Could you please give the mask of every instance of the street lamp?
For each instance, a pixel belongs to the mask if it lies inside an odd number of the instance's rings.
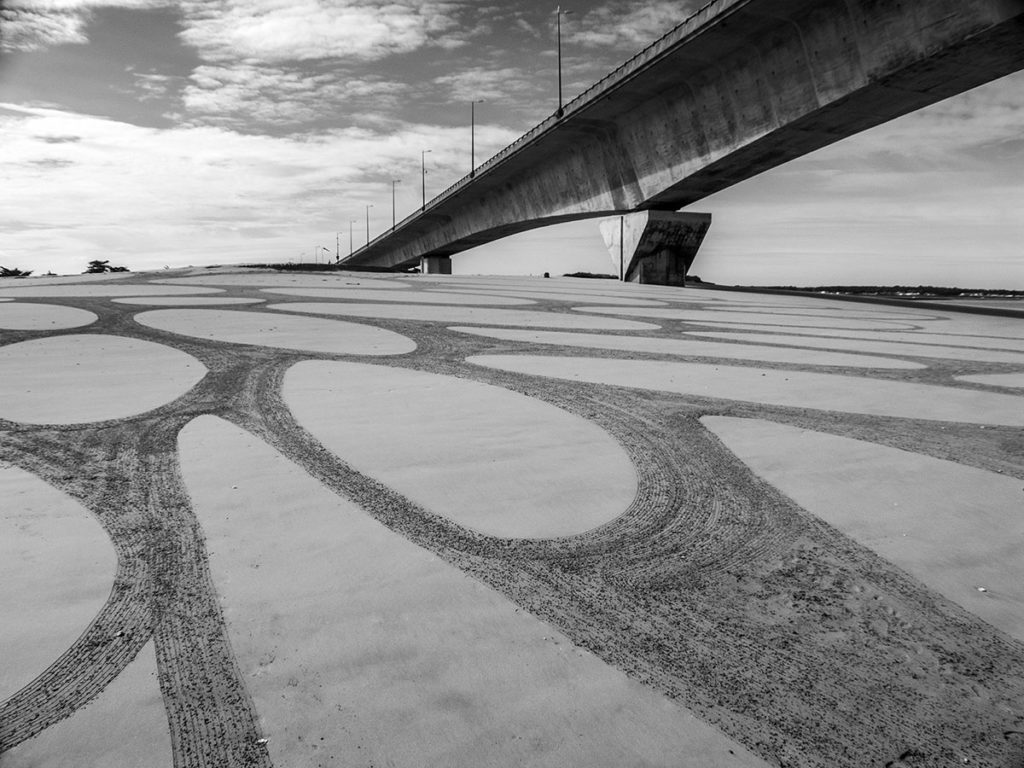
[[[353,237],[353,226],[357,219],[350,219],[349,223],[350,225],[350,255],[354,254]]]
[[[373,204],[368,204],[365,206],[366,210],[366,240],[368,245],[370,240],[369,231],[369,209],[374,207]]]
[[[471,101],[471,166],[470,177],[475,176],[475,104],[484,103],[484,99],[477,100]]]
[[[392,230],[394,230],[396,226],[396,213],[395,194],[395,190],[397,183],[401,183],[401,180],[393,179],[391,180],[392,192],[392,214],[393,212]]]
[[[421,150],[421,177],[422,199],[422,210],[425,210],[425,203],[426,199],[425,192],[425,177],[426,173],[425,164],[425,154],[433,151],[428,149],[426,150]]]
[[[573,12],[569,10],[564,10],[559,6],[556,7],[556,24],[558,75],[558,108],[556,112],[556,117],[561,117],[563,113],[562,71],[561,36],[561,19],[563,15],[567,15]]]

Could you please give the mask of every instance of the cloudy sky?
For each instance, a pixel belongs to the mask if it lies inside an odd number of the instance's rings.
[[[468,173],[470,102],[477,99],[476,160],[481,162],[553,112],[557,102],[553,3],[455,0],[0,0],[0,266],[75,274],[96,257],[137,270],[187,265],[322,259],[365,241],[367,204],[372,236],[391,224],[393,179],[398,219],[421,204],[421,160],[426,158],[428,198]],[[714,214],[713,228],[693,270],[706,279],[738,284],[914,283],[1024,288],[1024,76],[1019,73],[852,138],[729,189],[692,206]],[[700,2],[657,0],[595,0],[576,4],[562,26],[566,97],[575,95],[687,16]],[[594,221],[529,232],[455,258],[456,272],[613,271]]]

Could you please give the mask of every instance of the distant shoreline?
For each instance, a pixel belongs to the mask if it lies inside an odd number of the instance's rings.
[[[1008,299],[1024,299],[1024,290],[1002,289],[987,289],[929,286],[826,286],[806,287],[784,286],[734,286],[738,288],[758,288],[769,290],[796,291],[821,294],[895,297],[903,299],[960,299],[964,298],[981,299],[989,298]]]

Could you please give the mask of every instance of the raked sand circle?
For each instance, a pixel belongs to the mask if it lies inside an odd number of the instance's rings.
[[[725,311],[664,308],[584,307],[574,307],[574,311],[607,315],[625,315],[667,320],[674,320],[715,324],[750,323],[755,322],[774,327],[803,327],[825,329],[847,329],[865,331],[907,330],[913,328],[912,324],[878,320],[829,316],[813,317],[789,316],[773,313],[749,313]]]
[[[1020,323],[1024,317],[971,314],[966,313],[933,311],[937,321],[933,326],[931,330],[939,330],[945,334],[965,334],[971,336],[992,336],[1020,340]]]
[[[842,350],[865,353],[880,353],[909,356],[989,362],[1024,363],[1024,354],[1005,351],[883,341],[876,341],[868,339],[843,339],[793,335],[737,332],[707,332],[689,331],[686,335],[704,338],[711,338],[761,344],[776,344],[823,350]]]
[[[405,282],[435,289],[443,289],[498,292],[524,290],[548,293],[579,293],[586,296],[601,295],[657,300],[670,300],[679,296],[679,289],[630,283],[622,284],[616,282],[610,287],[602,287],[603,281],[564,279],[539,280],[532,278],[503,280],[495,277],[452,278],[431,279],[434,277],[421,275],[411,278],[405,278]]]
[[[238,665],[253,700],[272,760],[278,765],[378,765],[483,768],[513,766],[697,766],[715,768],[765,765],[737,744],[676,705],[571,644],[564,635],[441,560],[380,525],[348,501],[334,495],[257,438],[208,415],[189,424],[179,436],[182,471],[209,549],[211,574],[218,591]]]
[[[0,418],[32,424],[76,424],[133,416],[161,406],[184,394],[203,378],[207,371],[201,362],[179,350],[152,342],[119,336],[92,334],[56,336],[17,343],[0,348]]]
[[[561,328],[596,330],[657,330],[658,326],[648,323],[615,318],[594,317],[567,313],[454,306],[376,304],[335,304],[319,302],[297,302],[285,304],[270,304],[267,308],[289,312],[350,316],[354,317],[420,321],[444,323],[463,323],[511,326]]]
[[[512,296],[535,300],[555,301],[576,303],[585,302],[617,306],[639,306],[662,307],[666,306],[666,302],[649,299],[618,297],[602,295],[593,295],[571,292],[547,292],[536,290],[521,290],[503,289],[488,292],[497,296]],[[468,291],[449,289],[447,290],[430,290],[431,295],[454,297],[470,292]]]
[[[791,306],[739,306],[718,304],[718,306],[711,306],[708,310],[717,313],[728,312],[732,314],[750,314],[763,315],[768,310],[773,316],[788,317],[844,317],[848,319],[863,319],[901,322],[908,322],[917,324],[930,322],[936,318],[926,313],[887,311],[871,308],[852,307],[847,305]]]
[[[116,552],[99,522],[78,502],[25,470],[0,462],[0,618],[0,703],[8,698],[42,672],[73,644],[104,605],[113,585],[117,563]]]
[[[675,298],[679,298],[678,292],[667,293],[657,289],[657,286],[640,286],[636,284],[616,285],[611,288],[604,288],[586,283],[575,284],[568,281],[556,281],[541,283],[535,280],[516,283],[501,283],[473,282],[430,285],[430,290],[484,291],[498,293],[527,291],[532,293],[562,296],[579,296],[586,300],[604,296],[613,299],[610,304],[618,304],[621,299],[624,303],[634,299],[642,306],[664,306]]]
[[[469,291],[474,293],[515,294],[522,292],[561,296],[580,295],[583,301],[591,301],[596,297],[607,296],[611,299],[607,304],[612,305],[622,302],[625,306],[647,306],[647,302],[653,302],[653,306],[664,305],[679,293],[654,290],[658,286],[641,286],[634,284],[617,285],[609,289],[595,286],[592,281],[551,280],[549,281],[528,279],[516,282],[495,282],[488,279],[478,278],[461,281],[428,281],[429,275],[421,275],[408,282],[423,289],[433,291]],[[636,300],[636,304],[631,303],[632,298]]]
[[[513,372],[570,380],[781,406],[872,415],[991,425],[1024,426],[1024,397],[930,385],[829,374],[679,362],[527,355],[480,355],[467,358],[470,363]]]
[[[0,288],[0,295],[15,298],[58,298],[101,297],[125,297],[149,295],[185,295],[222,293],[221,289],[200,287],[188,288],[177,286],[145,285],[131,285],[78,284],[74,285],[43,285],[21,288]]]
[[[282,390],[285,401],[299,423],[342,460],[435,513],[480,532],[496,536],[541,538],[572,535],[591,529],[622,514],[632,502],[637,488],[636,474],[625,450],[597,425],[544,402],[498,387],[444,375],[356,363],[310,361],[297,364],[286,373]]]
[[[884,311],[917,311],[916,308],[872,304],[862,301],[846,301],[831,296],[809,295],[786,295],[755,292],[734,291],[687,286],[685,290],[677,293],[681,295],[697,297],[702,301],[709,300],[716,300],[732,306],[741,307],[763,307],[783,309],[790,307],[815,308],[827,307],[863,309],[865,311],[873,311],[878,308]]]
[[[367,325],[334,320],[290,316],[276,313],[203,309],[167,309],[140,313],[133,318],[142,325],[195,338],[308,352],[378,356],[404,354],[415,350],[416,346],[412,340],[391,331]]]
[[[958,329],[954,327],[943,327],[943,333],[930,333],[926,332],[937,330],[933,327],[912,333],[900,334],[886,334],[899,341],[899,336],[905,336],[907,341],[918,340],[924,343],[929,343],[1002,349],[1024,352],[1024,338],[1020,334],[1020,320],[1016,325],[1009,329],[989,329],[985,327],[979,327],[972,329]]]
[[[448,330],[491,338],[540,344],[695,357],[708,357],[821,366],[840,366],[860,368],[919,369],[926,367],[921,364],[896,359],[863,355],[799,350],[750,344],[732,344],[663,338],[513,329],[460,327],[454,326]]]
[[[527,298],[477,294],[454,294],[447,296],[441,296],[423,291],[390,291],[356,288],[345,289],[331,288],[264,288],[263,291],[276,294],[314,298],[365,301],[391,301],[429,304],[501,306],[530,305],[537,303]]]
[[[97,698],[68,718],[46,729],[34,737],[3,753],[0,763],[4,768],[142,768],[170,766],[174,764],[170,733],[159,683],[153,643],[149,642],[142,649],[137,657],[109,684]]]
[[[974,383],[996,386],[1015,388],[1024,388],[1024,372],[1015,372],[1017,373],[993,374],[985,374],[961,376],[955,377],[959,380]]]
[[[799,504],[991,624],[1024,641],[1024,524],[1022,482],[1018,479],[885,446],[761,420],[704,416],[701,421],[755,472]]]
[[[854,331],[838,329],[828,331],[810,328],[798,330],[790,329],[786,332],[816,337],[859,339],[913,344],[934,345],[945,347],[961,347],[971,349],[978,349],[1012,351],[1024,353],[1024,341],[1016,337],[971,336],[920,331],[916,332],[876,332]],[[722,331],[757,331],[772,330],[763,325],[722,324]]]
[[[132,305],[157,306],[202,306],[255,304],[264,302],[264,299],[256,298],[228,297],[166,296],[134,296],[136,297],[114,298],[111,302]]]
[[[0,287],[18,287],[72,285],[96,283],[106,283],[110,281],[121,280],[135,276],[130,272],[50,276],[10,278],[0,279]]]
[[[185,286],[201,286],[205,285],[247,287],[300,287],[343,288],[404,289],[412,286],[402,281],[375,279],[349,274],[316,274],[270,273],[261,272],[244,274],[215,274],[199,276],[153,280],[150,284]]]
[[[0,329],[13,330],[50,330],[76,328],[92,324],[98,319],[94,313],[77,308],[36,303],[20,302],[0,305]]]

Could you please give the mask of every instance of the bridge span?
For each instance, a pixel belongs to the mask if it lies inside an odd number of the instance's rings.
[[[413,214],[342,261],[345,266],[403,269],[420,264],[432,271],[450,271],[450,255],[527,229],[579,219],[639,213],[658,224],[650,229],[656,236],[622,263],[622,278],[671,284],[681,282],[711,221],[701,214],[655,215],[643,212],[673,212],[740,181],[876,125],[1024,68],[1024,0],[714,0],[475,170]],[[676,217],[677,236],[664,236]]]

